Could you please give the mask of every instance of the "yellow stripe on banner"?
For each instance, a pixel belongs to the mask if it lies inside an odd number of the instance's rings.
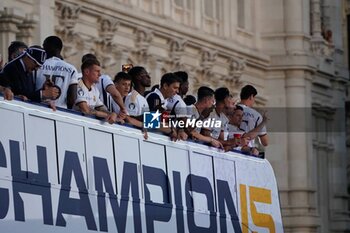
[[[268,214],[259,213],[256,208],[255,203],[256,202],[268,204],[271,204],[271,190],[255,187],[250,186],[249,188],[250,200],[250,206],[251,214],[253,222],[256,226],[261,227],[268,228],[270,233],[275,233],[275,224],[272,216]]]
[[[246,185],[240,184],[240,193],[241,211],[241,219],[242,233],[248,233],[248,217],[247,204],[247,200]]]

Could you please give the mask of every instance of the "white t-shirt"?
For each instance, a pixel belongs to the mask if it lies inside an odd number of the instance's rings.
[[[234,138],[234,134],[240,134],[241,136],[241,138],[244,133],[245,133],[244,130],[243,130],[236,126],[229,123],[226,125],[226,129],[228,133],[227,141],[228,140],[232,139]],[[241,146],[237,146],[239,147],[235,147],[234,149],[239,150],[241,149]]]
[[[134,90],[131,92],[126,96],[124,104],[130,116],[138,116],[143,115],[144,112],[148,112],[149,110],[148,101],[147,103],[146,99],[135,90]],[[116,102],[115,105],[117,105]]]
[[[108,92],[107,91],[107,87],[110,85],[114,85],[114,84],[110,76],[106,74],[102,74],[99,79],[99,80],[95,85],[99,91],[100,95],[99,97],[100,99],[109,110],[111,110],[111,99],[108,97],[110,96]],[[79,79],[82,78],[82,73],[78,73],[78,77]]]
[[[219,120],[221,122],[221,126],[220,128],[216,127],[209,128],[209,129],[211,132],[211,137],[218,139],[222,130],[223,131],[225,132],[226,126],[229,121],[225,114],[224,113],[218,114],[214,108],[212,112],[211,112],[206,120],[209,119],[215,119],[217,121]]]
[[[188,105],[187,111],[188,109],[187,113],[190,117],[190,120],[196,119],[197,120],[200,116],[199,112],[198,111],[198,110],[195,105],[190,105],[189,107]],[[197,128],[199,127],[195,128],[195,130],[199,133],[201,132],[201,128]]]
[[[244,130],[245,132],[249,132],[251,130],[255,128],[262,122],[263,118],[259,112],[258,112],[254,109],[242,104],[238,104],[243,108],[243,117],[242,122],[240,126],[240,128]],[[264,126],[258,135],[262,136],[263,135],[267,134],[266,126]]]
[[[78,73],[75,67],[59,58],[55,57],[51,57],[45,61],[42,67],[37,71],[36,88],[38,90],[42,88],[44,83],[45,83],[46,79],[51,79],[55,85],[59,87],[61,94],[57,100],[55,100],[55,105],[60,107],[67,108],[67,95],[68,89],[70,85],[78,83]]]
[[[254,129],[255,128],[262,122],[263,118],[259,112],[258,112],[254,109],[242,104],[238,104],[243,108],[243,118],[240,127],[242,129],[246,132],[248,132]],[[267,134],[266,126],[264,126],[258,134],[260,136]],[[255,146],[254,139],[250,141],[249,145],[252,147],[254,147]]]
[[[92,109],[92,110],[98,107],[104,106],[103,102],[99,99],[99,96],[100,94],[96,86],[94,85],[92,85],[90,90],[86,87],[82,79],[80,79],[78,83],[77,94],[77,98],[75,102],[74,109],[79,111],[80,110],[77,104],[81,103],[82,102],[86,102],[90,109]]]
[[[175,109],[174,110],[176,115],[187,115],[187,106],[183,100],[180,95],[176,94],[176,95],[167,99],[167,103],[166,108],[167,110],[172,111],[175,105]]]
[[[228,133],[228,135],[227,139],[230,140],[228,139],[232,139],[234,138],[234,134],[238,134],[242,135],[246,132],[245,131],[238,127],[229,123],[226,125],[226,129]]]

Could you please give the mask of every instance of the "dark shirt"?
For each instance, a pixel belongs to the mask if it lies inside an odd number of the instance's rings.
[[[161,103],[161,99],[159,95],[157,93],[153,92],[148,95],[146,99],[148,103],[149,107],[149,109],[151,112],[155,112],[156,110],[160,110],[161,112],[165,110],[163,108],[162,110]]]
[[[15,96],[18,95],[24,95],[29,99],[36,102],[41,102],[40,94],[40,90],[35,91],[35,81],[32,72],[27,72],[20,61],[21,57],[18,57],[6,65],[3,69],[0,74],[0,85],[4,87],[10,87]]]

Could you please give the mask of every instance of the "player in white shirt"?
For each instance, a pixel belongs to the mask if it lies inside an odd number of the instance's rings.
[[[224,87],[215,90],[215,99],[216,103],[215,107],[209,115],[207,119],[213,119],[221,122],[221,127],[219,128],[215,127],[204,129],[203,128],[202,133],[204,133],[204,135],[210,136],[216,139],[220,139],[221,141],[225,141],[224,135],[224,131],[228,122],[228,119],[224,113],[224,112],[226,105],[226,100],[230,97],[230,93],[228,89]]]
[[[244,129],[246,133],[252,130],[258,126],[263,120],[263,118],[261,114],[251,107],[254,105],[255,101],[255,96],[257,95],[257,91],[254,87],[250,85],[246,85],[241,89],[240,98],[241,96],[241,101],[239,105],[243,108],[244,113],[242,122],[240,128]],[[258,135],[261,143],[264,147],[268,145],[268,137],[266,127],[263,127],[260,131]],[[254,145],[254,143],[252,140],[251,144]]]
[[[96,85],[92,85],[88,88],[85,84],[83,80],[84,79],[80,79],[78,83],[78,87],[77,94],[76,104],[74,107],[75,110],[80,110],[79,105],[79,103],[84,102],[85,102],[91,111],[105,106],[99,97],[100,94]]]
[[[160,85],[160,89],[156,88],[153,92],[149,93],[146,97],[150,110],[150,111],[155,112],[155,111],[166,112],[171,114],[171,109],[167,109],[167,102],[169,98],[174,97],[177,93],[179,89],[181,80],[173,73],[167,73],[162,76]],[[185,132],[183,128],[178,128],[176,129],[172,129],[171,138],[173,140],[187,140],[188,136]],[[171,121],[181,120],[176,117],[174,118],[170,118],[170,122]]]
[[[212,107],[215,102],[214,96],[214,92],[211,88],[203,86],[198,89],[197,94],[198,101],[193,105],[190,107],[188,112],[191,116],[190,119],[203,120],[207,117],[202,115],[207,115],[207,113],[205,113],[208,109],[212,109]],[[193,140],[197,140],[208,143],[215,147],[219,148],[223,148],[222,144],[217,140],[209,136],[205,136],[201,134],[200,135],[201,128],[189,129],[190,128],[184,130]]]
[[[167,109],[167,99],[169,99],[165,97],[160,89],[156,88],[153,92],[150,93],[145,97],[147,101],[150,108],[150,111],[155,112],[156,110],[160,110],[162,112],[167,110],[170,112],[171,109]],[[176,93],[175,91],[174,93]]]
[[[177,94],[172,97],[168,98],[166,102],[166,109],[170,110],[171,112],[171,114],[175,114],[178,116],[182,116],[187,114],[187,106],[179,94]]]
[[[201,133],[207,136],[210,136],[214,138],[219,140],[221,142],[225,149],[225,151],[229,150],[229,149],[237,146],[236,144],[236,140],[232,139],[227,139],[227,136],[225,135],[225,131],[227,131],[227,125],[229,121],[228,117],[226,116],[224,112],[227,112],[227,109],[233,109],[233,103],[232,99],[233,99],[228,89],[229,88],[223,87],[216,89],[215,94],[216,106],[210,114],[208,118],[209,119],[214,119],[221,122],[221,127],[215,127],[204,129],[202,129]]]
[[[128,113],[131,116],[135,116],[135,117],[139,116],[143,116],[143,113],[149,111],[149,107],[146,99],[135,90],[132,90],[126,97],[124,103]]]
[[[183,99],[184,95],[185,96],[188,91],[189,85],[188,79],[188,75],[186,72],[182,71],[178,71],[173,73],[181,80],[180,85],[178,93],[174,96],[167,99],[167,104],[166,108],[171,110],[171,115],[182,116],[187,115],[187,106]]]
[[[111,96],[114,101],[118,104],[121,109],[119,113],[118,117],[124,119],[127,114],[128,114],[126,109],[124,105],[124,102],[121,96],[121,95],[115,87],[115,86],[110,76],[106,74],[102,74],[100,77],[99,81],[95,84],[98,89],[100,94],[99,99],[103,102],[106,107],[107,105],[107,109],[111,111],[111,104],[110,99],[112,99],[108,96]],[[90,53],[86,54],[82,57],[82,64],[85,60],[90,59],[97,59],[95,55]],[[80,76],[81,78],[81,73]]]
[[[118,72],[114,78],[114,82],[115,86],[123,98],[128,97],[131,86],[131,77],[126,73],[122,72]],[[136,119],[131,116],[126,116],[125,119],[126,122],[131,124],[132,125],[142,129],[144,136],[145,140],[146,139],[148,138],[147,133],[147,131],[143,129],[143,122],[140,121]],[[112,98],[110,98],[112,111],[117,113],[117,115],[120,111],[120,108],[118,104],[116,104]]]
[[[252,140],[250,139],[253,139],[257,137],[260,132],[260,130],[264,127],[267,122],[268,118],[264,114],[262,122],[253,129],[248,132],[245,132],[240,126],[242,122],[244,111],[242,107],[238,105],[234,110],[232,108],[228,113],[229,123],[227,126],[228,136],[228,140],[234,139],[236,134],[240,135],[239,139],[235,139],[239,141],[239,144],[234,145],[229,148],[224,148],[227,150],[231,150],[232,148],[246,152],[253,155],[259,155],[259,152],[257,148],[252,144],[251,145]]]
[[[72,65],[64,61],[61,56],[61,51],[63,47],[62,41],[59,37],[55,36],[49,36],[43,41],[43,46],[47,54],[47,58],[45,62],[41,68],[37,71],[36,86],[36,90],[42,89],[45,82],[49,82],[60,90],[60,94],[58,98],[54,101],[55,105],[64,108],[72,108],[76,97],[78,80],[77,77],[77,69]]]
[[[151,78],[149,74],[145,68],[140,66],[136,66],[132,68],[128,71],[128,73],[132,79],[133,89],[126,98],[125,101],[125,106],[130,116],[132,116],[136,118],[141,121],[143,121],[143,113],[149,111],[149,106],[144,96],[145,90],[146,88],[151,86]]]
[[[95,59],[88,59],[83,62],[81,68],[83,76],[79,82],[79,86],[77,92],[77,97],[74,108],[86,114],[93,115],[99,118],[103,118],[111,124],[115,123],[118,119],[116,113],[112,112],[108,112],[107,108],[99,98],[99,92],[95,85],[98,81],[101,74],[101,69],[99,61]]]
[[[208,119],[211,119],[222,122],[221,123],[221,127],[220,128],[214,127],[210,128],[211,132],[211,136],[216,139],[219,139],[224,140],[224,136],[221,136],[221,139],[220,136],[222,134],[224,134],[224,132],[229,121],[225,114],[222,112],[219,113],[217,110],[217,107],[213,109],[213,110],[209,115]]]

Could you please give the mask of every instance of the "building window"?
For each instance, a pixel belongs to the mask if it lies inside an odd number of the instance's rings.
[[[210,18],[214,20],[218,20],[219,18],[220,13],[219,11],[221,4],[222,1],[218,0],[204,0],[204,13],[205,17]]]
[[[193,5],[192,5],[194,1],[188,0],[172,0],[172,16],[175,21],[183,24],[192,26],[193,22],[192,23],[193,19],[192,17],[193,15],[192,13]]]
[[[237,14],[238,20],[237,18],[238,26],[238,27],[244,29],[245,27],[245,9],[244,0],[237,0]]]
[[[187,8],[188,9],[192,8],[191,7],[190,2],[192,1],[188,0],[174,0],[175,5],[180,8],[185,9]]]
[[[205,0],[201,3],[203,3],[202,7],[203,23],[203,27],[204,31],[209,32],[207,33],[218,34],[219,32],[219,26],[220,16],[221,18],[220,10],[222,6],[222,0]]]
[[[254,31],[255,21],[256,20],[255,15],[255,6],[257,5],[255,0],[237,0],[237,24],[238,28],[243,29],[247,32],[252,32]]]
[[[165,14],[164,13],[163,6],[163,1],[159,0],[143,0],[142,5],[143,6],[141,6],[143,10],[152,14],[161,15]]]

